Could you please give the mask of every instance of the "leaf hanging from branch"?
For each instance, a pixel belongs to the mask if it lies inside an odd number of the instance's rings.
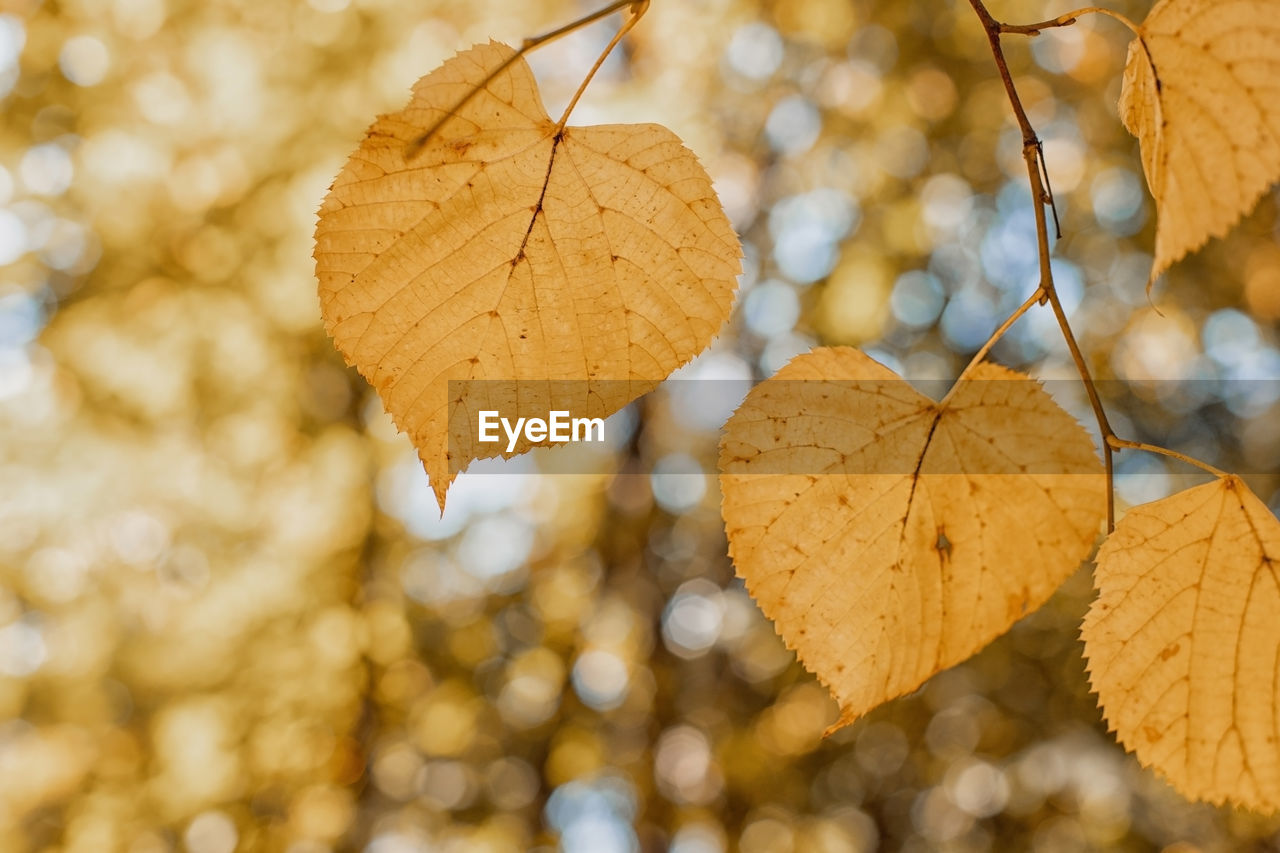
[[[1238,477],[1228,476],[1129,511],[1099,551],[1094,579],[1099,592],[1081,628],[1092,683],[1110,727],[1142,764],[1160,771],[1184,796],[1269,811],[1280,809],[1280,563],[1280,522]]]
[[[1139,29],[1139,35],[1129,46],[1119,107],[1124,126],[1140,140],[1144,171],[1158,210],[1154,258],[1150,281],[1212,237],[1222,237],[1254,205],[1271,184],[1280,179],[1280,63],[1280,0],[1159,0]]]
[[[720,454],[723,511],[732,559],[752,595],[805,666],[830,688],[842,711],[835,730],[884,701],[915,689],[933,674],[972,655],[1045,600],[1087,556],[1102,528],[1106,484],[1101,464],[1085,430],[1028,377],[989,363],[973,367],[942,404],[924,397],[894,373],[856,349],[822,348],[801,356],[754,389],[728,423]]]
[[[741,247],[699,162],[668,129],[652,124],[560,128],[544,112],[529,65],[521,57],[487,80],[515,51],[493,41],[461,53],[419,81],[405,110],[379,118],[338,176],[320,210],[315,254],[324,324],[341,352],[376,387],[389,413],[415,444],[442,509],[448,482],[474,458],[498,455],[500,445],[475,443],[468,432],[449,434],[450,418],[474,422],[477,409],[491,407],[450,389],[450,380],[506,380],[506,417],[543,416],[555,408],[586,417],[606,417],[652,387],[708,346],[728,316],[740,267]],[[430,128],[436,128],[420,149],[415,145]]]

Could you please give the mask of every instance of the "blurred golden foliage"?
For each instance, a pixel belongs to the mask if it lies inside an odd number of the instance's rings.
[[[317,205],[374,115],[398,108],[414,80],[469,44],[537,34],[586,10],[566,2],[335,0],[1,0],[0,5],[0,780],[0,849],[44,853],[525,851],[705,851],[1274,849],[1276,823],[1187,802],[1134,763],[1106,734],[1087,688],[1075,629],[1091,591],[1083,575],[984,652],[824,741],[836,708],[798,666],[735,579],[727,560],[713,469],[718,430],[737,400],[673,387],[620,413],[598,473],[560,473],[565,457],[550,450],[462,476],[441,519],[415,453],[323,334],[310,258]],[[980,29],[966,4],[743,0],[657,1],[575,110],[574,122],[658,121],[673,129],[704,162],[748,253],[731,330],[682,379],[764,377],[817,341],[860,344],[913,380],[948,378],[1034,285],[1034,246],[1018,139]],[[1273,381],[1278,373],[1275,204],[1271,197],[1234,233],[1173,270],[1151,309],[1143,292],[1153,232],[1136,149],[1115,114],[1126,33],[1093,17],[1008,49],[1021,92],[1042,135],[1064,226],[1058,284],[1125,432],[1189,450],[1221,467],[1252,472],[1252,488],[1273,506],[1280,423]],[[565,103],[609,32],[590,29],[531,57],[550,110]],[[995,350],[1002,363],[1051,378],[1070,369],[1047,324],[1029,316]],[[1120,496],[1133,503],[1170,490],[1174,477],[1159,460],[1121,456]],[[993,13],[1032,20],[1065,10],[1036,2]]]

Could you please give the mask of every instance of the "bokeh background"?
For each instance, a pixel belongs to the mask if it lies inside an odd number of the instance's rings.
[[[1046,606],[976,657],[823,742],[835,706],[763,621],[727,562],[713,469],[717,429],[734,404],[682,384],[616,415],[595,473],[558,474],[558,449],[461,476],[441,519],[411,448],[322,333],[310,256],[314,213],[329,183],[376,113],[399,108],[412,82],[459,49],[492,36],[512,43],[593,9],[592,4],[543,0],[0,0],[0,849],[25,853],[619,851],[829,853],[866,850],[1217,851],[1280,849],[1277,820],[1184,801],[1113,742],[1089,693],[1076,627],[1091,595],[1087,566]],[[725,333],[682,379],[760,379],[815,343],[858,344],[914,380],[953,378],[991,329],[1035,287],[1034,237],[1019,142],[980,28],[964,0],[658,0],[576,109],[575,122],[660,121],[680,133],[709,169],[748,253],[740,298]],[[1091,18],[1032,40],[1008,38],[1009,60],[1044,145],[1065,237],[1056,243],[1056,280],[1123,436],[1161,442],[1238,471],[1274,506],[1280,439],[1280,264],[1275,197],[1145,295],[1153,216],[1136,151],[1114,114],[1127,34],[1114,20]],[[998,360],[1050,379],[1074,375],[1047,311],[1034,311],[995,350]],[[604,23],[534,55],[553,115],[611,32]],[[1122,507],[1195,481],[1157,459],[1127,452],[1118,459]],[[1068,10],[1062,2],[992,2],[997,18],[1028,22]],[[1088,423],[1076,386],[1062,381],[1053,390]],[[1112,6],[1140,20],[1148,4],[1123,0]]]

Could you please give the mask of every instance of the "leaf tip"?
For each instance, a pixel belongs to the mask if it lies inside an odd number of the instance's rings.
[[[839,718],[823,732],[823,739],[827,738],[846,726],[854,722],[859,717],[858,713],[854,711],[852,707],[847,705],[841,705],[840,714]]]
[[[433,460],[419,448],[418,456],[426,474],[441,516],[443,516],[445,508],[447,492],[460,470],[450,466],[448,454],[441,460]]]

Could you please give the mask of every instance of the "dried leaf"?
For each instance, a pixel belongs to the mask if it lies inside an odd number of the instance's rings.
[[[830,688],[842,710],[836,729],[881,703],[915,689],[933,674],[970,656],[1046,600],[1090,552],[1105,512],[1105,477],[1091,442],[1083,428],[1028,377],[995,365],[979,364],[943,406],[923,396],[895,374],[856,349],[821,348],[799,357],[753,391],[729,421],[719,454],[724,514],[732,559],[752,595],[805,666]]]
[[[1130,510],[1098,552],[1095,580],[1099,593],[1082,627],[1091,681],[1110,727],[1143,764],[1159,771],[1184,795],[1220,803],[1227,801],[1270,812],[1280,808],[1280,618],[1280,523],[1238,477],[1229,476]]]
[[[531,71],[522,58],[513,62],[459,109],[459,102],[514,53],[507,45],[492,43],[464,51],[419,81],[405,110],[378,119],[336,180],[320,211],[315,254],[325,326],[346,358],[375,386],[398,426],[412,437],[443,509],[446,486],[472,459],[497,455],[500,445],[474,443],[469,432],[449,438],[450,415],[464,410],[473,426],[477,410],[495,405],[468,398],[451,380],[504,380],[504,417],[544,416],[555,407],[583,417],[607,417],[706,348],[727,318],[740,265],[741,248],[698,160],[668,129],[651,124],[556,128],[541,103]],[[451,109],[457,112],[406,162],[409,145]]]
[[[1169,266],[1213,237],[1222,237],[1280,176],[1280,41],[1280,0],[1159,0],[1140,28],[1140,36],[1129,45],[1119,109],[1126,128],[1140,140],[1144,171],[1158,210],[1152,281]]]

